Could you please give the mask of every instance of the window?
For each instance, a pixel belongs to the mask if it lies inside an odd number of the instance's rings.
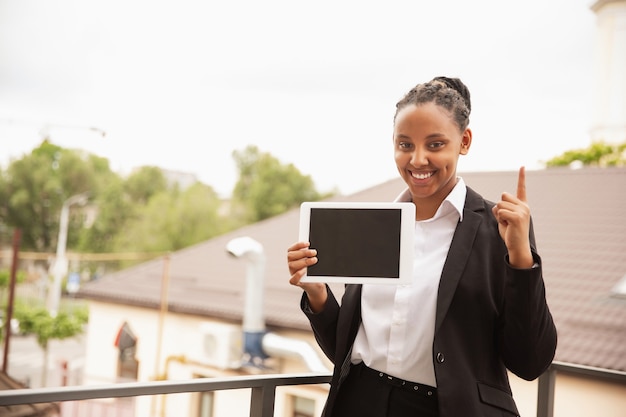
[[[124,322],[119,330],[115,340],[115,346],[117,346],[119,350],[118,364],[117,369],[117,375],[120,380],[137,380],[138,374],[138,367],[139,363],[135,356],[137,339],[127,322]]]
[[[117,372],[118,378],[121,381],[129,380],[136,381],[138,376],[138,368],[139,364],[138,360],[134,357],[135,351],[134,346],[132,349],[128,349],[121,353],[118,360]]]

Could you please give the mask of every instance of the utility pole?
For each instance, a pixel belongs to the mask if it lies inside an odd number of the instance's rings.
[[[21,240],[21,230],[17,228],[14,232],[13,243],[13,256],[11,270],[9,289],[9,299],[8,301],[5,328],[6,333],[4,343],[3,359],[2,372],[7,374],[8,362],[8,357],[10,346],[11,328],[11,324],[13,313],[14,297],[16,281],[17,267],[19,260],[18,254]]]
[[[66,254],[67,237],[69,221],[69,210],[71,205],[78,204],[83,205],[87,203],[88,194],[86,192],[72,196],[65,201],[61,210],[56,255],[51,271],[54,279],[52,289],[49,295],[48,306],[51,316],[55,317],[58,312],[61,295],[61,288],[62,278],[68,273],[68,260]]]

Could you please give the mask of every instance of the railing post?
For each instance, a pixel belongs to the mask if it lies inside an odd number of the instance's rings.
[[[537,413],[537,417],[553,417],[554,409],[554,397],[556,374],[556,370],[550,367],[538,378]]]
[[[250,417],[273,417],[274,412],[275,390],[275,385],[268,386],[265,384],[258,387],[252,387],[251,401],[250,406]]]

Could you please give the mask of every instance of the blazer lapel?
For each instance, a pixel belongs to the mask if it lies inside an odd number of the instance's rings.
[[[361,295],[362,285],[358,284],[350,284],[345,286],[345,291],[342,300],[342,306],[337,326],[340,331],[338,335],[338,347],[344,352],[350,348],[356,336],[361,320]]]
[[[361,322],[361,301],[362,285],[358,284],[350,284],[345,286],[345,289],[337,325],[337,348],[335,358],[335,370],[333,378],[339,386],[347,376],[350,370],[352,346]]]
[[[467,192],[464,211],[463,221],[459,222],[455,231],[447,257],[444,265],[440,282],[436,312],[435,332],[437,332],[446,314],[469,257],[471,253],[474,240],[479,227],[483,219],[479,212],[485,210],[484,201],[481,196],[468,187]]]

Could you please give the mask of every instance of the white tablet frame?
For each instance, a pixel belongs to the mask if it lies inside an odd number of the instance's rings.
[[[376,277],[342,276],[335,275],[329,276],[305,275],[300,282],[313,282],[371,284],[382,284],[393,285],[408,284],[412,282],[413,268],[413,260],[415,225],[415,207],[413,203],[406,202],[305,202],[300,205],[299,241],[309,242],[311,210],[316,208],[335,209],[389,209],[400,210],[400,228],[399,232],[400,242],[400,251],[398,259],[399,269],[399,277]],[[320,259],[328,254],[318,253]]]

